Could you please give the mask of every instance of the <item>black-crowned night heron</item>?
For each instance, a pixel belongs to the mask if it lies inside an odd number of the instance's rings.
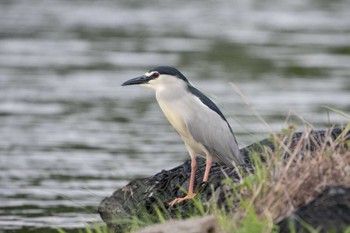
[[[177,198],[169,203],[172,205],[187,199],[193,198],[196,194],[194,192],[194,182],[196,167],[195,155],[199,155],[206,158],[206,167],[203,179],[204,183],[208,180],[209,172],[213,161],[230,166],[239,166],[244,164],[244,160],[239,150],[238,145],[231,128],[225,117],[216,105],[206,96],[192,85],[183,74],[173,67],[162,66],[152,69],[141,76],[124,82],[121,86],[134,85],[138,85],[148,87],[154,89],[156,93],[156,98],[165,116],[184,141],[191,158],[191,173],[188,194],[182,198]]]

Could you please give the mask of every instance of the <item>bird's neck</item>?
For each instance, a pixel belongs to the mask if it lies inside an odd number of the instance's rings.
[[[172,86],[165,88],[160,88],[156,90],[156,97],[158,101],[172,102],[180,99],[184,96],[188,94],[187,87],[183,84],[179,84],[182,86]]]

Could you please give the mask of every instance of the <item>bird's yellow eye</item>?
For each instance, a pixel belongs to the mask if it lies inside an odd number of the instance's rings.
[[[158,72],[154,72],[153,75],[154,78],[158,78],[160,74]]]

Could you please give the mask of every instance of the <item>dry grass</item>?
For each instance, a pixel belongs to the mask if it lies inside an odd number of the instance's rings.
[[[302,135],[301,139],[295,142],[290,139],[291,133],[283,136],[275,135],[275,139],[278,149],[273,152],[268,150],[266,153],[269,158],[264,178],[259,181],[250,191],[244,194],[251,198],[254,207],[258,216],[269,219],[276,223],[297,208],[307,203],[313,199],[328,186],[337,185],[346,187],[350,187],[350,151],[346,145],[347,142],[344,136],[334,141],[331,136],[327,135],[324,140],[320,141],[310,136],[308,131]],[[280,158],[288,152],[288,159]],[[313,145],[314,147],[311,152],[309,148]]]

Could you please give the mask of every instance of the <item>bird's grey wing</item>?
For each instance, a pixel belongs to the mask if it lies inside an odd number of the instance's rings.
[[[218,161],[227,165],[232,166],[234,161],[238,165],[245,163],[241,154],[240,154],[238,146],[236,141],[227,122],[220,115],[206,107],[205,112],[197,111],[190,119],[186,120],[186,125],[192,136],[194,140],[204,145],[214,160]]]

